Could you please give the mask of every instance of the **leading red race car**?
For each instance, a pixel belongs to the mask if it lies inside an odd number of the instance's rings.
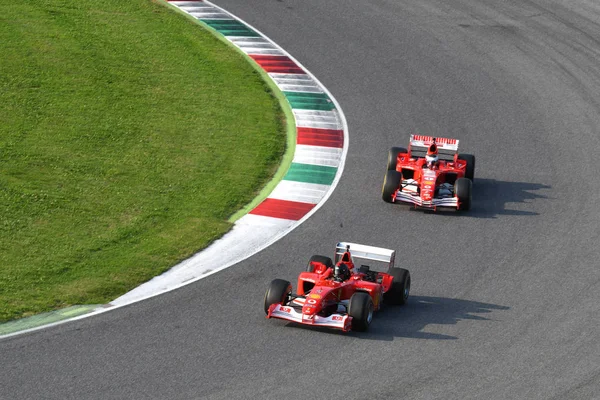
[[[364,331],[368,329],[375,311],[379,310],[383,303],[402,305],[406,303],[409,296],[411,280],[409,270],[394,267],[395,251],[388,249],[352,243],[341,242],[336,245],[335,264],[329,257],[317,255],[311,257],[306,271],[298,276],[297,293],[293,292],[292,285],[287,280],[277,279],[272,281],[264,297],[264,309],[268,318],[277,318],[308,325],[336,328],[346,332],[351,330]],[[376,272],[367,265],[355,266],[355,259],[365,259],[387,264],[387,272]]]
[[[472,181],[474,180],[475,156],[470,154],[458,154],[459,140],[446,138],[416,135],[411,135],[408,149],[397,147],[391,148],[388,155],[387,170],[382,190],[382,197],[384,201],[392,203],[397,202],[403,202],[412,203],[416,207],[431,209],[435,210],[440,207],[446,207],[461,210],[469,210],[472,202]]]

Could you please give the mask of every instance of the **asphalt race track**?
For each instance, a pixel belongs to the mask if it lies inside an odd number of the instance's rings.
[[[214,0],[218,4],[268,35],[316,75],[338,100],[349,122],[350,144],[343,177],[330,199],[314,216],[279,242],[244,262],[174,292],[104,314],[0,341],[0,399],[264,399],[299,398],[366,399],[600,399],[600,167],[600,3],[595,0],[328,0]],[[338,239],[397,249],[397,264],[409,269],[413,277],[412,296],[405,308],[389,308],[376,315],[368,333],[344,333],[309,329],[265,318],[261,303],[269,281],[277,277],[294,281],[312,254],[331,254]],[[462,151],[477,155],[473,210],[466,214],[420,212],[382,202],[380,193],[389,146],[406,145],[410,132],[460,138]]]

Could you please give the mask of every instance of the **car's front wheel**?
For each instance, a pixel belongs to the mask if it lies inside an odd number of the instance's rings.
[[[455,195],[458,199],[459,203],[458,209],[462,211],[466,211],[471,208],[472,198],[472,181],[466,178],[458,178],[455,183]]]
[[[394,197],[396,192],[400,187],[402,179],[402,173],[394,170],[387,170],[382,189],[382,199],[386,202],[390,203],[394,202]]]
[[[264,310],[267,315],[269,308],[272,304],[278,304],[285,305],[287,302],[292,292],[292,287],[289,281],[284,280],[280,279],[274,279],[270,284],[265,294],[264,301]]]
[[[466,161],[467,163],[465,171],[465,177],[471,180],[472,181],[474,181],[475,161],[475,156],[470,154],[465,154],[463,153],[458,155],[458,159]]]
[[[370,295],[364,292],[355,292],[350,299],[348,309],[348,313],[352,318],[352,330],[359,331],[366,331],[371,323],[374,311],[374,305]]]
[[[406,148],[400,147],[392,147],[389,151],[388,153],[387,170],[396,170],[398,158],[398,155],[402,153],[406,153],[408,152]]]

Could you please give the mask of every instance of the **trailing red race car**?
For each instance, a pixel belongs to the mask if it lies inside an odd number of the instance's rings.
[[[342,242],[336,245],[335,265],[330,257],[316,255],[311,257],[306,271],[298,276],[297,293],[293,292],[292,285],[286,280],[276,279],[271,282],[264,298],[264,309],[268,318],[278,318],[308,325],[336,328],[346,332],[351,330],[364,331],[368,329],[375,311],[379,310],[383,303],[400,305],[405,304],[409,296],[411,280],[409,270],[394,267],[395,251],[378,247]],[[367,265],[355,266],[355,259],[371,260],[387,264],[387,273],[374,271]]]
[[[469,210],[472,202],[472,181],[474,180],[475,156],[470,154],[458,154],[459,140],[416,135],[411,135],[408,149],[397,147],[390,148],[388,157],[387,170],[382,190],[382,199],[388,203],[401,202],[413,203],[415,207],[431,209],[435,210],[440,207],[446,207],[461,210]]]

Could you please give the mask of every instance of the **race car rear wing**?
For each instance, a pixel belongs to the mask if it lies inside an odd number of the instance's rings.
[[[335,261],[336,264],[346,251],[349,250],[353,259],[357,258],[360,259],[370,260],[387,263],[389,267],[393,267],[395,262],[395,250],[388,249],[354,243],[344,242],[340,242],[336,244]]]
[[[454,155],[458,152],[459,140],[457,139],[444,138],[440,137],[435,138],[431,136],[415,135],[410,135],[410,147],[411,157],[417,158],[421,158],[426,156],[429,146],[434,142],[434,138],[438,149],[438,156],[440,160],[451,161],[454,159]]]

